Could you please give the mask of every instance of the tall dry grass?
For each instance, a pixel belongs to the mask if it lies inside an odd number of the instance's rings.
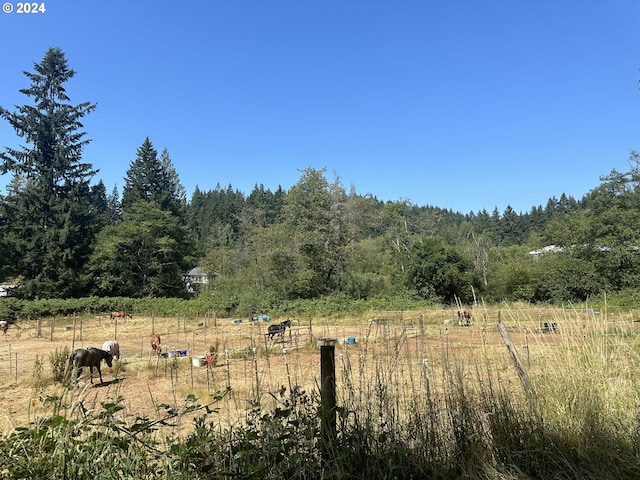
[[[226,334],[217,329],[219,365],[212,369],[193,369],[187,361],[141,358],[122,365],[127,376],[147,380],[155,412],[151,415],[126,415],[131,399],[122,396],[125,382],[114,384],[111,394],[100,400],[85,389],[67,389],[47,401],[57,407],[48,421],[3,438],[3,451],[18,452],[40,438],[76,445],[80,438],[97,438],[92,467],[83,467],[97,478],[100,455],[115,454],[122,472],[140,479],[170,472],[172,478],[209,478],[213,477],[264,478],[562,478],[571,479],[640,478],[638,423],[638,329],[632,312],[608,314],[573,308],[545,309],[505,305],[500,308],[475,307],[472,327],[457,327],[455,313],[447,309],[416,312],[374,312],[366,319],[312,319],[313,335],[282,344],[266,341],[260,325],[245,326]],[[319,359],[316,338],[334,338],[337,396],[337,436],[327,449],[319,449],[323,436],[318,418]],[[516,353],[509,351],[497,328],[502,323]],[[13,454],[0,462],[1,471],[17,473],[9,465]],[[158,385],[168,386],[166,396],[158,398]],[[64,418],[56,424],[65,428],[52,428],[52,418]],[[544,323],[557,325],[555,330],[545,332]],[[42,365],[35,376],[41,389]],[[74,463],[71,448],[61,450]],[[132,462],[123,461],[123,447]],[[184,330],[184,339],[196,339]],[[210,335],[202,345],[212,345]],[[353,335],[355,344],[344,341]],[[57,472],[62,465],[49,465]]]

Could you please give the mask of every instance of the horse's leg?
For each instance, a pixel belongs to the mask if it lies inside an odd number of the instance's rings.
[[[102,384],[104,383],[102,377],[101,372],[101,368],[99,364],[96,368],[97,368],[99,375],[101,385]]]

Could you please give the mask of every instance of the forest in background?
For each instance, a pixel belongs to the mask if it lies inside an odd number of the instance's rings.
[[[612,171],[580,200],[562,195],[521,214],[511,209],[462,213],[431,206],[419,206],[404,200],[383,202],[372,195],[360,195],[343,187],[339,177],[328,179],[324,169],[303,168],[298,182],[288,190],[271,191],[258,184],[247,195],[230,186],[203,191],[197,188],[188,199],[167,149],[158,153],[150,138],[143,139],[125,175],[124,189],[108,192],[102,181],[92,182],[97,172],[81,155],[88,141],[81,122],[96,106],[89,102],[72,104],[63,86],[74,74],[61,50],[53,47],[27,76],[31,85],[20,91],[34,102],[10,111],[0,106],[0,115],[26,144],[19,149],[6,148],[0,155],[0,173],[12,175],[5,194],[0,197],[0,281],[20,284],[11,294],[22,299],[65,299],[91,297],[204,299],[233,315],[309,300],[332,298],[337,304],[382,299],[408,304],[468,304],[476,301],[581,302],[608,293],[635,300],[640,271],[638,220],[640,209],[640,156],[631,151],[628,172]],[[183,275],[197,265],[207,272],[210,283],[189,293]]]

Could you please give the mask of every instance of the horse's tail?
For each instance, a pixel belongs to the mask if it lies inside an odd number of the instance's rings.
[[[75,352],[72,352],[69,356],[69,363],[71,366],[74,362],[75,358]]]

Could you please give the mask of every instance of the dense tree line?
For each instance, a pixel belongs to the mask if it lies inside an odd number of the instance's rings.
[[[84,296],[163,297],[186,297],[183,274],[194,266],[203,266],[213,281],[198,295],[224,296],[231,306],[250,307],[334,295],[356,300],[397,296],[433,302],[470,302],[475,299],[547,301],[582,300],[602,292],[635,289],[640,276],[638,221],[640,214],[640,160],[632,151],[629,172],[610,172],[599,186],[578,200],[564,194],[526,212],[482,210],[465,214],[432,206],[419,206],[407,201],[381,201],[372,195],[360,195],[343,187],[339,178],[328,180],[324,170],[302,169],[299,181],[287,191],[257,185],[247,194],[218,184],[213,190],[196,189],[188,200],[168,151],[157,152],[150,138],[143,139],[125,175],[121,196],[116,186],[109,194],[101,180],[91,184],[97,173],[81,156],[87,141],[81,120],[96,107],[90,102],[71,104],[64,83],[74,76],[61,49],[51,48],[27,76],[31,85],[20,91],[33,101],[12,112],[0,106],[0,115],[26,144],[19,149],[6,147],[0,155],[0,173],[13,175],[0,201],[0,279],[19,279],[21,287],[14,293],[24,298],[71,298]],[[528,252],[551,244],[558,248],[536,256]]]

